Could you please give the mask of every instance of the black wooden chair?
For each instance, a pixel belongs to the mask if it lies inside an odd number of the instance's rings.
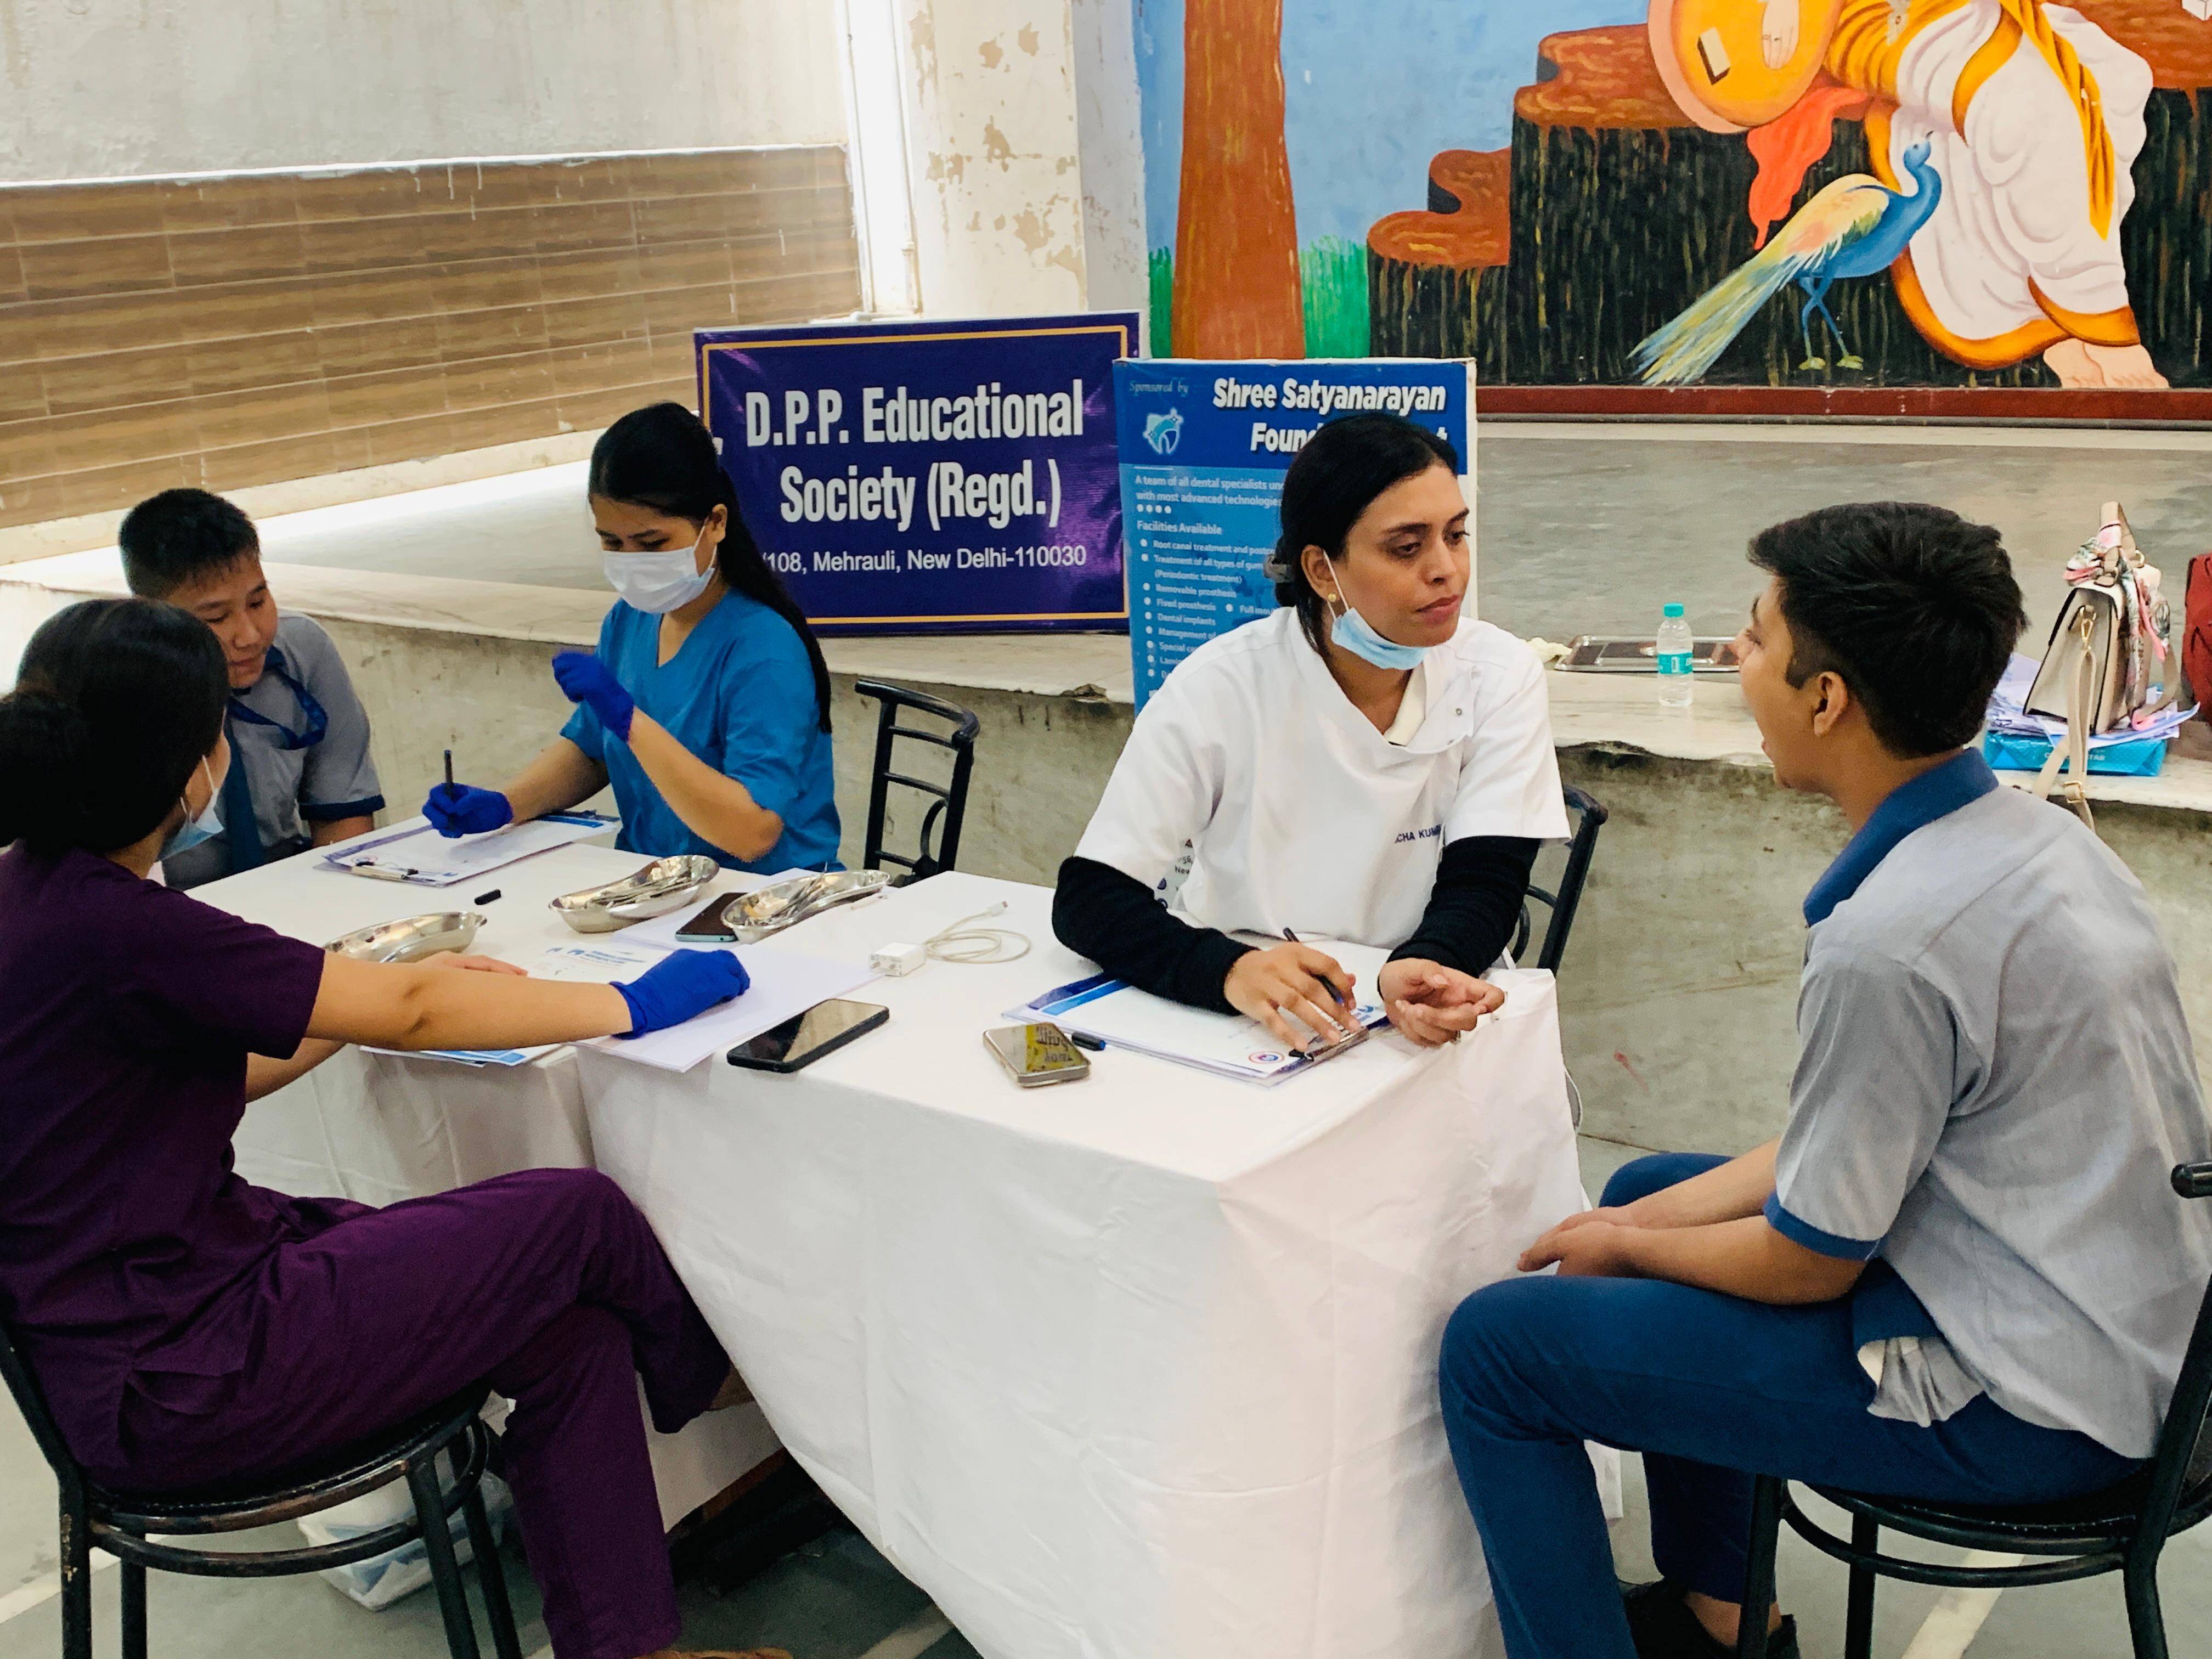
[[[1766,1659],[1766,1620],[1749,1613],[1771,1605],[1779,1525],[1784,1519],[1802,1538],[1850,1568],[1844,1651],[1847,1659],[1869,1659],[1876,1578],[1882,1577],[1938,1586],[1997,1589],[2061,1583],[2116,1571],[2122,1574],[2135,1659],[2169,1659],[2156,1573],[2167,1540],[2212,1516],[2212,1434],[2206,1433],[2207,1404],[2212,1402],[2212,1286],[2199,1310],[2168,1413],[2151,1462],[2130,1478],[2100,1492],[2040,1506],[1989,1507],[1882,1497],[1816,1486],[1814,1491],[1852,1516],[1848,1544],[1807,1517],[1778,1477],[1757,1480],[1738,1659]],[[1879,1532],[1885,1527],[1934,1543],[2039,1559],[2010,1567],[1944,1565],[1881,1553]],[[2212,1162],[2177,1166],[2171,1184],[2183,1199],[2212,1198]]]
[[[1565,800],[1575,824],[1557,890],[1549,890],[1530,884],[1511,950],[1515,962],[1521,962],[1534,929],[1527,901],[1534,901],[1547,905],[1551,915],[1534,967],[1557,973],[1574,922],[1594,854],[1598,835],[1609,816],[1606,809],[1586,792],[1570,787],[1565,790]]]
[[[855,691],[880,703],[863,861],[864,868],[880,869],[894,864],[907,872],[901,882],[924,878],[954,867],[962,832],[980,720],[973,712],[936,696],[884,683],[860,679]],[[890,788],[894,784],[931,798],[918,831],[913,856],[885,852],[883,847]],[[901,738],[949,750],[953,757],[949,783],[942,785],[894,770],[894,744]],[[898,723],[902,709],[933,717],[951,725],[950,732]]]
[[[63,1659],[92,1659],[91,1549],[97,1547],[120,1559],[121,1644],[125,1659],[147,1659],[147,1569],[226,1579],[291,1576],[363,1561],[422,1538],[438,1594],[451,1659],[477,1659],[479,1648],[450,1531],[450,1515],[462,1510],[476,1560],[497,1659],[520,1659],[520,1643],[479,1486],[489,1452],[492,1433],[478,1416],[488,1394],[481,1388],[457,1397],[390,1434],[283,1484],[262,1489],[145,1496],[111,1492],[86,1480],[46,1409],[43,1395],[6,1330],[0,1327],[0,1371],[58,1481]],[[236,1532],[316,1514],[401,1479],[409,1483],[416,1513],[365,1534],[331,1545],[254,1552],[200,1549],[167,1541],[175,1538]],[[444,1492],[436,1467],[438,1454],[449,1450],[453,1485]]]

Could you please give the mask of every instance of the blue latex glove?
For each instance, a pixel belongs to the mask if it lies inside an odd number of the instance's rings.
[[[627,742],[635,711],[635,702],[607,665],[592,653],[570,651],[558,653],[552,659],[552,672],[562,690],[573,702],[590,706],[608,732]]]
[[[632,1039],[676,1025],[744,993],[750,988],[750,975],[737,957],[728,951],[679,949],[635,980],[613,987],[623,996],[632,1016],[632,1030],[621,1035]]]
[[[511,804],[503,793],[471,786],[441,784],[433,787],[423,805],[423,814],[440,835],[452,838],[496,830],[507,824],[514,819]]]

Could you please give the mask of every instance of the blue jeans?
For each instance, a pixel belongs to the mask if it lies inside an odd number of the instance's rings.
[[[1773,1306],[1663,1281],[1546,1276],[1502,1281],[1468,1297],[1449,1322],[1440,1366],[1443,1418],[1459,1477],[1480,1533],[1510,1659],[1635,1659],[1585,1440],[1644,1452],[1655,1559],[1667,1578],[1729,1603],[1741,1600],[1753,1475],[1765,1474],[1881,1493],[1990,1504],[2042,1502],[2096,1490],[2123,1479],[2140,1465],[2079,1433],[2031,1425],[1983,1397],[1929,1428],[1869,1414],[1875,1388],[1852,1352],[1850,1297],[1809,1306]],[[1723,1163],[1723,1158],[1676,1153],[1639,1159],[1615,1174],[1601,1202],[1622,1206]]]

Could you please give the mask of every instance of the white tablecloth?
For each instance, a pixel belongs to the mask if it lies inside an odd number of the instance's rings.
[[[520,1068],[481,1068],[347,1048],[301,1080],[252,1104],[234,1139],[237,1170],[247,1180],[292,1194],[339,1195],[375,1206],[431,1194],[522,1168],[591,1166],[594,1158],[573,1053],[564,1048]],[[473,948],[525,963],[545,947],[578,937],[544,907],[551,896],[629,874],[643,860],[608,848],[577,846],[540,855],[457,889],[423,889],[329,872],[310,854],[194,890],[193,896],[318,945],[362,927],[433,911],[471,908],[473,896],[496,887],[504,896],[482,909],[490,919]],[[647,1431],[665,1522],[672,1524],[774,1454],[778,1445],[757,1406],[703,1416],[676,1437]]]
[[[1089,1082],[1025,1092],[1007,1080],[978,1036],[999,1013],[1085,967],[1050,940],[1048,892],[955,874],[802,925],[793,946],[833,954],[920,938],[1000,898],[1038,948],[1006,967],[931,966],[859,994],[891,1006],[890,1025],[790,1078],[709,1064],[675,1077],[586,1050],[577,1058],[598,1161],[642,1206],[785,1443],[845,1511],[990,1659],[1438,1659],[1496,1650],[1478,1543],[1455,1480],[1439,1418],[1434,1370],[1443,1322],[1463,1295],[1507,1273],[1524,1243],[1582,1204],[1550,975],[1515,973],[1503,1015],[1455,1047],[1425,1054],[1390,1036],[1270,1091],[1118,1051],[1096,1056]]]

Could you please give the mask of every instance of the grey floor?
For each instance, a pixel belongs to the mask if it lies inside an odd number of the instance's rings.
[[[1743,560],[1751,534],[1775,520],[1842,501],[1893,499],[1930,501],[1999,527],[2013,551],[2038,631],[2047,627],[2059,596],[2058,566],[2093,532],[2104,499],[2124,500],[2145,548],[2178,572],[2185,556],[2203,551],[2212,516],[2212,434],[1829,426],[1694,426],[1497,422],[1480,429],[1478,475],[1479,606],[1483,616],[1522,635],[1649,632],[1666,601],[1684,602],[1699,634],[1733,634],[1759,580]],[[579,464],[272,520],[263,527],[270,557],[297,563],[592,589],[604,586]]]
[[[786,1559],[726,1597],[684,1587],[685,1644],[698,1647],[783,1646],[798,1659],[975,1659],[975,1651],[915,1588],[853,1532],[841,1530]],[[434,1597],[423,1591],[381,1613],[365,1612],[314,1579],[234,1584],[155,1576],[149,1595],[152,1652],[161,1659],[439,1659],[446,1651]],[[2087,1659],[2129,1651],[2118,1582],[2104,1578],[2081,1584],[2008,1592],[1996,1598],[1966,1647],[1958,1638],[1982,1608],[1950,1607],[1931,1622],[1942,1591],[1886,1583],[1877,1602],[1877,1656],[1929,1659]],[[52,1659],[58,1651],[58,1606],[39,1596],[53,1571],[52,1485],[19,1417],[0,1406],[0,1659]],[[1806,1659],[1840,1659],[1844,1582],[1841,1570],[1786,1534],[1780,1573],[1784,1603],[1799,1617]],[[2212,1650],[2212,1527],[2176,1540],[2166,1553],[2161,1579],[2173,1652],[2183,1656]],[[1628,1459],[1629,1516],[1614,1531],[1618,1571],[1630,1580],[1653,1577],[1639,1467]],[[511,1539],[501,1562],[524,1626],[524,1651],[535,1656],[546,1642],[534,1586]],[[1592,1194],[1638,1149],[1586,1138],[1581,1142],[1584,1179]],[[114,1651],[115,1574],[95,1575],[101,1651]]]

